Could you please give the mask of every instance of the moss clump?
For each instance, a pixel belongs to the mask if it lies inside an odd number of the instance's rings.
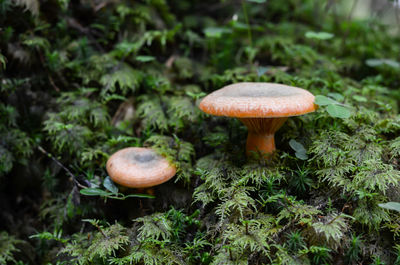
[[[400,200],[400,139],[399,92],[400,78],[399,37],[377,19],[363,20],[352,18],[351,10],[345,4],[331,1],[244,1],[239,5],[233,2],[156,0],[130,1],[20,1],[2,0],[0,4],[0,100],[0,232],[0,263],[37,264],[337,264],[400,264],[400,213],[380,207],[381,203]],[[277,133],[277,151],[269,162],[262,160],[247,161],[244,153],[246,129],[238,120],[207,116],[197,108],[199,99],[220,87],[237,82],[273,82],[304,88],[325,101],[315,113],[289,119]],[[137,196],[138,191],[123,190],[109,180],[104,166],[111,153],[128,146],[151,146],[177,166],[177,178],[153,189],[156,200],[145,194]]]

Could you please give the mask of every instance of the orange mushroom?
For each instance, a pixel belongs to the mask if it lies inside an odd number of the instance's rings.
[[[130,147],[118,151],[111,156],[108,160],[106,166],[107,171],[111,179],[115,182],[123,186],[133,188],[145,188],[154,186],[166,182],[174,176],[176,172],[176,168],[172,165],[163,157],[159,155],[153,150],[149,148]]]
[[[249,157],[253,152],[258,152],[264,156],[268,156],[274,152],[275,148],[274,134],[284,123],[288,117],[302,115],[316,110],[316,106],[314,103],[314,96],[309,92],[303,89],[280,84],[268,83],[257,83],[245,82],[226,86],[218,90],[213,92],[204,98],[199,105],[200,109],[206,113],[219,116],[237,117],[248,129],[248,134],[246,148],[246,153]]]

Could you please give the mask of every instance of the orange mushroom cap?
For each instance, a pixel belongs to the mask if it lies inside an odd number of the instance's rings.
[[[176,173],[176,168],[172,165],[163,157],[159,155],[153,150],[149,148],[130,147],[118,151],[109,158],[106,165],[107,172],[112,180],[120,185],[132,188],[142,188],[155,186],[165,182],[172,178]]]
[[[229,85],[211,93],[202,100],[199,106],[201,110],[209,114],[220,116],[226,116],[242,118],[267,118],[295,116],[305,114],[316,110],[316,106],[314,103],[314,96],[309,92],[301,88],[289,86],[281,84],[254,82],[243,82]]]

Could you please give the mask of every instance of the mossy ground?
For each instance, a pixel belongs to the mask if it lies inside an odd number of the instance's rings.
[[[21,1],[0,0],[0,188],[0,264],[400,264],[400,212],[383,208],[378,204],[400,201],[400,118],[398,111],[400,76],[400,38],[390,26],[380,24],[378,12],[368,19],[355,19],[344,1],[291,0],[287,1],[173,1],[155,0],[131,1],[41,0]],[[207,116],[197,108],[199,100],[207,94],[229,83],[244,82],[275,82],[303,88],[318,96],[320,108],[314,113],[289,119],[276,135],[277,151],[270,161],[245,158],[246,128],[236,119]],[[111,183],[104,168],[107,158],[115,151],[128,146],[152,146],[178,167],[176,179],[154,188],[155,200],[143,192],[123,189]]]

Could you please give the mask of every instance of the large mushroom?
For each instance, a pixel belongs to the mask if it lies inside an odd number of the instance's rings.
[[[303,89],[286,85],[270,83],[245,82],[229,85],[211,93],[202,100],[199,105],[200,109],[206,113],[219,116],[237,117],[248,129],[248,134],[246,148],[246,153],[249,157],[254,151],[264,156],[268,156],[274,152],[275,148],[274,134],[284,123],[288,117],[302,115],[316,110],[316,106],[314,103],[314,96],[309,92]]]
[[[176,168],[172,165],[163,157],[157,154],[153,149],[136,147],[130,147],[128,148],[122,149],[113,154],[108,160],[106,166],[107,171],[111,179],[115,182],[123,186],[133,188],[145,188],[154,186],[166,182],[174,176],[176,172]]]

